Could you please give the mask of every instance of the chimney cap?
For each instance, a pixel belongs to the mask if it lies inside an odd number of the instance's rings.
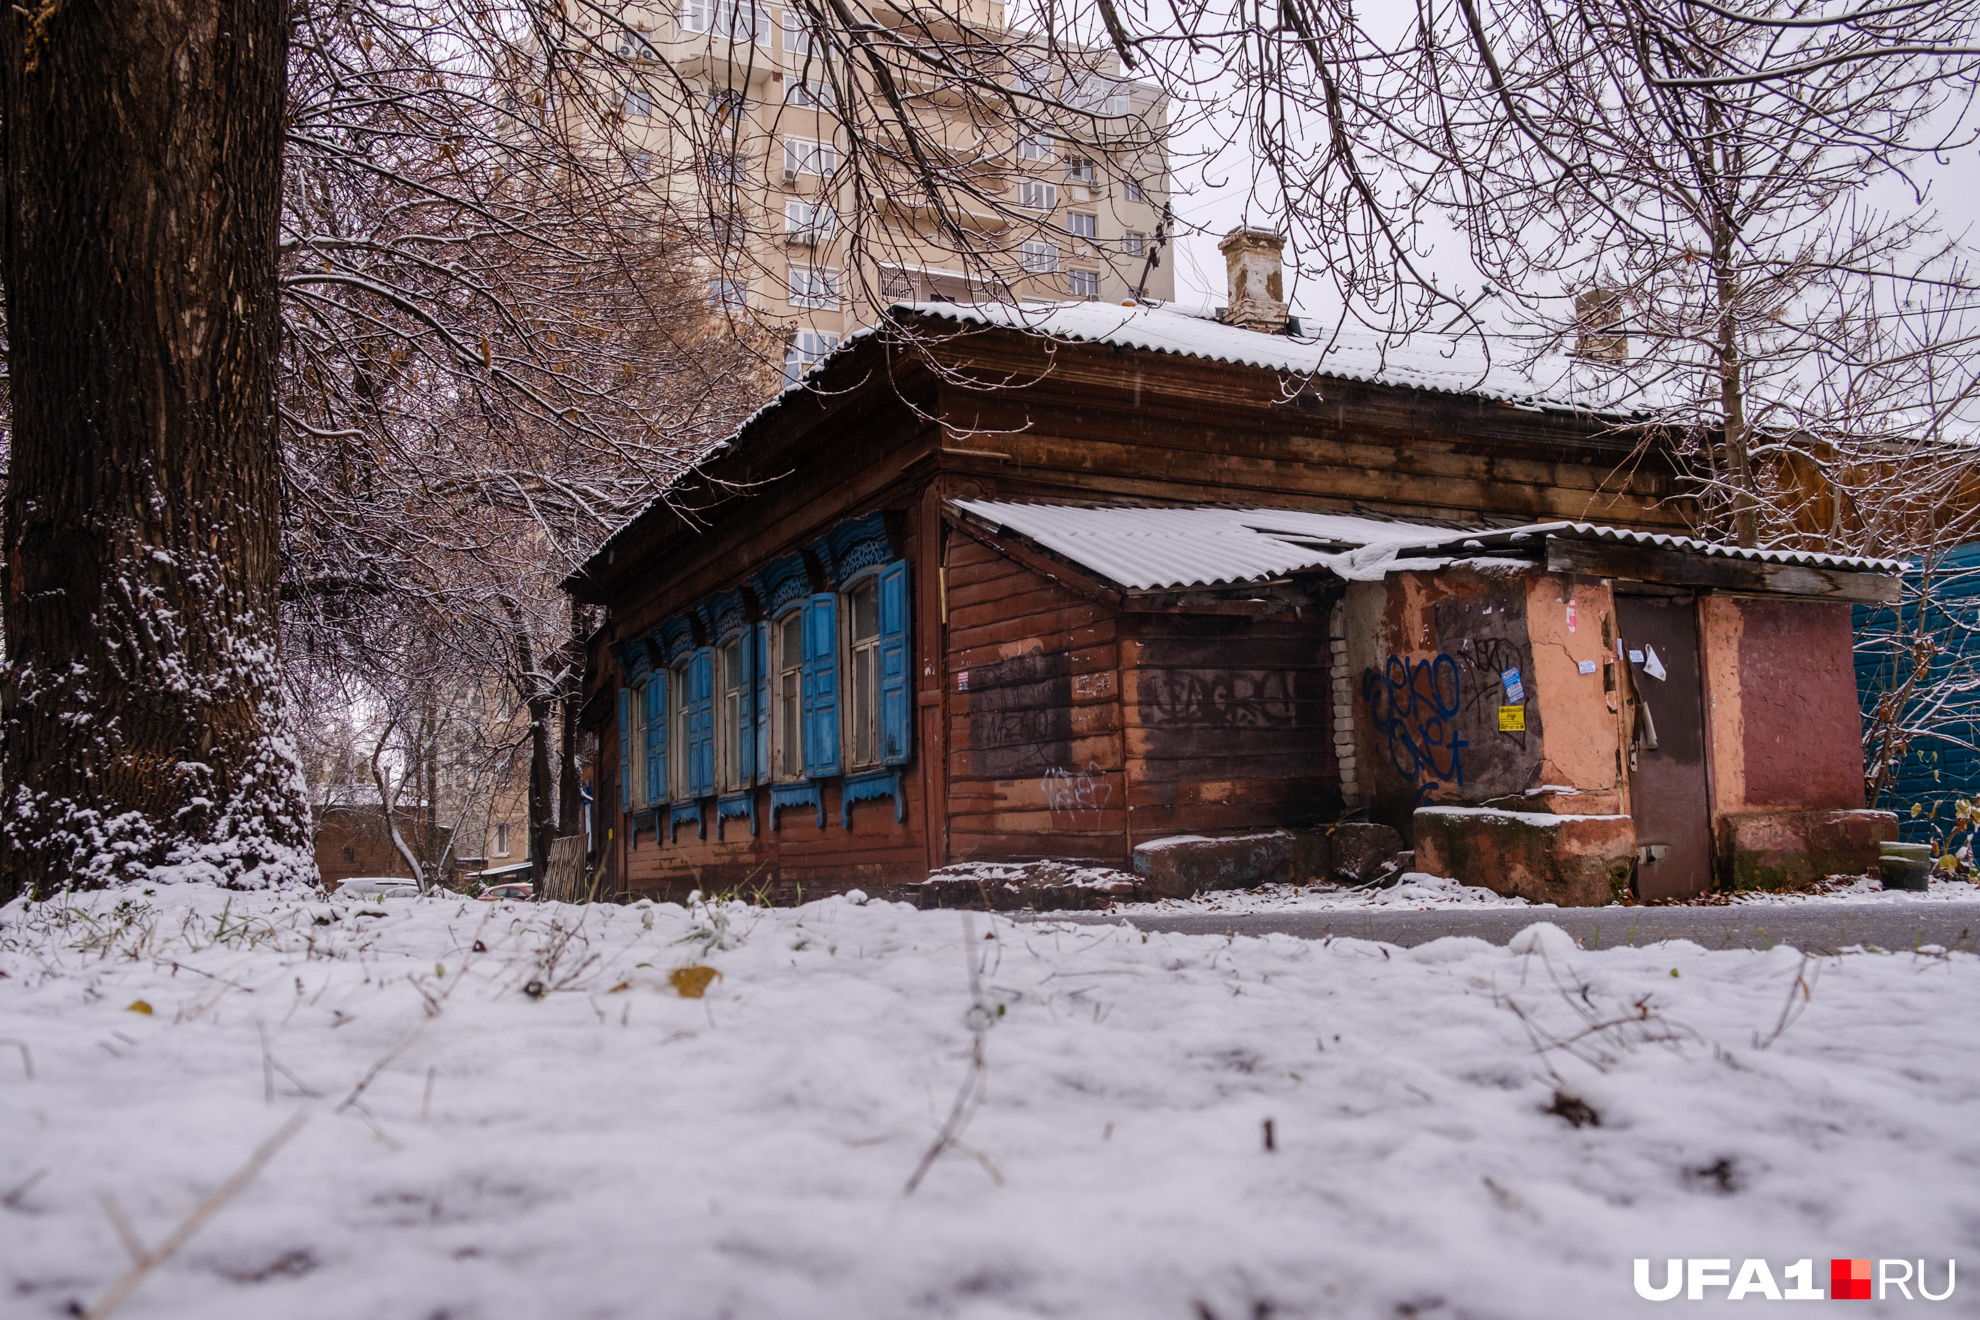
[[[1219,243],[1219,251],[1229,254],[1233,249],[1245,246],[1264,246],[1276,251],[1283,251],[1285,236],[1277,231],[1243,225],[1232,228]]]

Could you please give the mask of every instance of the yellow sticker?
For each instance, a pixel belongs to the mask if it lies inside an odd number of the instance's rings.
[[[1502,732],[1524,732],[1526,728],[1525,719],[1525,709],[1523,705],[1515,706],[1502,705],[1498,709],[1498,729]]]

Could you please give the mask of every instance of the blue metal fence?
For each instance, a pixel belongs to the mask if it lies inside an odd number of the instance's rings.
[[[1923,633],[1936,648],[1927,670],[1903,702],[1899,722],[1906,745],[1875,805],[1898,812],[1903,839],[1923,843],[1944,837],[1951,826],[1957,799],[1980,799],[1980,541],[1966,545],[1906,576],[1903,602],[1896,606],[1857,606],[1854,611],[1858,690],[1874,757],[1878,732],[1875,717],[1887,694],[1899,689],[1915,667],[1913,641]]]

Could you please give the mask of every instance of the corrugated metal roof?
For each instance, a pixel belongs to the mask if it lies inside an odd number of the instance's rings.
[[[1588,523],[1562,521],[1473,533],[1445,534],[1418,547],[1448,554],[1451,549],[1524,549],[1549,536],[1666,548],[1715,557],[1895,575],[1909,568],[1904,560],[1841,555],[1787,548],[1747,548],[1684,537]]]
[[[1327,564],[1344,550],[1385,542],[1412,543],[1452,534],[1446,529],[1349,516],[1270,509],[1234,509],[1207,507],[1097,507],[958,500],[956,506],[982,521],[1013,531],[1129,590],[1169,590],[1262,581]]]
[[[1474,340],[1424,335],[1398,348],[1371,338],[1344,338],[1329,347],[1227,325],[1173,308],[1126,307],[1093,302],[1041,305],[940,303],[894,303],[889,315],[916,314],[969,327],[1016,329],[1052,338],[1096,342],[1283,372],[1483,397],[1531,409],[1553,408],[1612,414],[1637,412],[1652,402],[1603,385],[1599,372],[1564,355],[1545,358],[1528,371],[1488,359]],[[869,325],[847,335],[796,382],[790,383],[695,460],[698,464],[732,447],[760,420],[811,388],[811,382],[831,364],[885,327]],[[591,568],[632,527],[667,501],[664,491],[613,531],[566,585]]]
[[[1023,536],[1129,591],[1160,591],[1256,584],[1303,570],[1325,569],[1343,577],[1366,579],[1403,569],[1432,567],[1426,560],[1459,560],[1538,551],[1550,537],[1659,547],[1707,556],[1884,574],[1903,572],[1903,561],[1784,549],[1747,549],[1678,536],[1563,520],[1495,530],[1465,531],[1363,517],[1265,508],[1080,506],[960,500],[954,506],[982,521]]]

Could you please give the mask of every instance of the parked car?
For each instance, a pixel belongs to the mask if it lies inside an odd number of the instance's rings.
[[[532,883],[527,882],[505,882],[487,887],[478,896],[481,901],[532,901],[534,896]]]
[[[416,883],[403,877],[358,877],[343,881],[336,892],[341,896],[361,900],[377,900],[420,897],[421,891]]]

